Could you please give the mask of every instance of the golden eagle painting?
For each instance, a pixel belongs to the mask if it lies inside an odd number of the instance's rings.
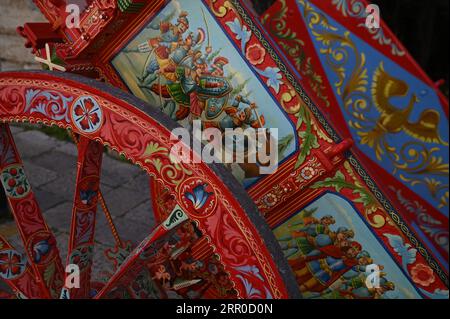
[[[386,134],[395,134],[403,132],[420,141],[427,143],[436,143],[444,145],[449,145],[441,137],[439,131],[439,124],[441,120],[440,114],[434,109],[426,109],[422,111],[417,121],[411,121],[411,115],[419,99],[414,93],[410,96],[409,101],[404,108],[397,107],[390,102],[391,98],[400,97],[407,97],[410,92],[408,85],[405,81],[396,78],[392,76],[385,71],[383,63],[381,62],[374,75],[371,90],[373,103],[380,115],[376,121],[372,130],[368,132],[357,132],[361,139],[361,144],[366,144],[373,148],[377,148],[377,158],[381,160],[381,155],[378,149],[380,142],[381,144]]]

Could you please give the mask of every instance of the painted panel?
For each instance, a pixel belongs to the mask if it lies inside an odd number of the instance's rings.
[[[389,201],[393,207],[384,207],[389,211],[393,210],[405,220],[446,272],[448,271],[448,102],[382,20],[379,29],[368,29],[365,24],[367,15],[365,9],[368,3],[364,0],[279,0],[263,15],[261,20],[291,64],[297,79],[315,102],[320,110],[342,138],[352,138],[356,144],[352,152]]]
[[[384,298],[390,299],[421,298],[417,291],[378,240],[353,206],[346,199],[331,193],[326,193],[293,216],[286,220],[273,230],[295,274],[305,298],[352,298],[361,299]],[[366,279],[369,273],[368,265],[375,264],[379,266],[380,272],[379,288],[369,289],[366,284]],[[385,234],[389,240],[399,240],[399,235]],[[411,258],[415,258],[415,250],[410,250]]]
[[[439,99],[435,90],[341,25],[330,16],[307,1],[296,1],[306,23],[310,26],[308,30],[332,88],[354,139],[358,144],[359,148],[375,162],[394,175],[398,180],[424,198],[448,217],[448,211],[445,198],[448,194],[448,124],[445,114],[441,108]],[[322,23],[311,20],[319,16]]]
[[[297,135],[293,125],[281,110],[279,103],[272,95],[264,83],[259,80],[255,68],[249,65],[242,53],[236,48],[216,21],[202,1],[180,0],[172,1],[160,11],[112,61],[114,67],[133,94],[150,103],[158,106],[167,114],[184,126],[189,128],[193,119],[201,119],[205,127],[234,128],[261,127],[278,128],[278,138],[283,150],[279,155],[280,162],[291,155],[297,150],[295,140]],[[256,180],[253,174],[244,168],[232,166],[233,174],[247,186]],[[245,57],[253,64],[259,65],[264,61],[265,51],[261,46],[255,45],[253,55]],[[273,71],[266,84],[278,93],[280,86],[277,71],[266,68],[265,72]],[[238,22],[228,24],[231,31],[240,32],[240,40],[250,36],[249,29],[241,29]],[[251,103],[256,103],[256,111],[250,108]],[[215,90],[207,89],[214,86]]]

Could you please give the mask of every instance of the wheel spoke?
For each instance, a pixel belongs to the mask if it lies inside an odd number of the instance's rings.
[[[119,235],[116,227],[113,221],[113,219],[109,209],[107,205],[102,192],[100,188],[98,194],[98,201],[107,220],[109,226],[111,230],[113,236],[116,243],[116,246],[120,248],[124,248],[126,246],[122,241]],[[69,135],[70,135],[74,143],[78,146],[79,140],[77,136],[71,131],[69,131]]]
[[[152,208],[156,222],[158,223],[164,221],[173,209],[175,205],[175,195],[171,194],[170,190],[164,187],[161,182],[159,182],[154,178],[150,176],[149,180],[151,197],[152,199]]]
[[[156,291],[163,294],[151,274],[158,275],[155,264],[147,254],[156,254],[162,258],[179,258],[173,267],[180,272],[214,269],[211,278],[200,278],[195,274],[184,276],[185,282],[175,281],[165,288],[178,292],[188,286],[200,295],[207,290],[206,296],[223,296],[214,293],[214,289],[208,289],[208,284],[218,282],[221,289],[230,287],[235,293],[229,297],[256,298],[284,298],[298,295],[298,289],[294,284],[294,277],[286,261],[279,252],[276,240],[246,193],[222,167],[203,163],[174,163],[171,152],[178,142],[171,139],[173,129],[177,127],[159,112],[151,110],[141,101],[120,91],[93,81],[72,75],[41,72],[0,74],[0,121],[32,121],[68,129],[88,139],[97,141],[122,154],[133,163],[139,166],[160,183],[173,196],[162,208],[160,222],[175,203],[188,215],[191,221],[155,243],[155,233],[147,238],[122,264],[104,288],[95,287],[101,291],[96,297],[111,297],[119,289],[134,297],[154,296]],[[87,105],[97,112],[81,123],[77,119]],[[35,248],[40,253],[43,239],[33,243],[24,235],[26,247]],[[23,216],[15,216],[21,230],[28,221]],[[220,267],[213,263],[202,263],[203,258],[210,258],[210,251]],[[171,240],[170,247],[157,248],[157,243]],[[199,249],[183,252],[185,242]],[[195,264],[184,257],[195,254],[199,259]],[[196,240],[201,238],[210,245],[198,246]],[[189,149],[189,158],[198,156],[194,150]],[[184,237],[179,245],[174,245],[178,236]],[[185,228],[194,227],[193,236]],[[40,282],[44,282],[44,273],[40,273]],[[163,280],[168,275],[161,270]],[[165,254],[165,248],[171,250],[169,255]],[[88,119],[92,121],[91,126],[86,125]],[[27,252],[33,257],[33,248]],[[179,292],[184,295],[191,291]],[[53,274],[49,269],[46,273]]]
[[[96,220],[99,188],[103,150],[103,145],[95,141],[81,137],[78,144],[78,165],[76,182],[76,186],[72,211],[72,217],[67,261],[67,265],[71,264],[78,265],[80,272],[80,287],[68,287],[71,283],[66,277],[66,285],[64,291],[64,295],[74,299],[79,298],[88,298],[90,291],[90,284],[92,268],[94,244],[95,224]]]
[[[225,268],[217,254],[215,254],[213,247],[207,238],[200,232],[195,223],[184,224],[185,227],[178,233],[175,245],[170,245],[158,253],[166,256],[165,260],[163,257],[150,265],[157,273],[163,265],[166,272],[171,273],[171,279],[165,289],[170,290],[185,298],[233,298],[237,295],[232,283],[224,270]],[[157,223],[164,221],[176,205],[176,197],[161,182],[150,176],[150,184],[153,212]],[[210,273],[210,269],[216,270]],[[164,285],[164,281],[160,283]]]
[[[25,174],[22,162],[14,142],[13,137],[7,124],[0,124],[0,176],[1,182],[6,192],[7,198],[23,242],[29,262],[34,271],[38,281],[41,285],[43,289],[45,297],[50,297],[57,298],[63,283],[63,275],[64,271],[56,244],[56,239],[44,219],[30,184]]]
[[[95,298],[104,298],[113,297],[118,289],[122,289],[126,287],[130,287],[129,291],[135,292],[133,297],[138,298],[142,297],[138,293],[139,289],[144,289],[144,293],[148,296],[157,298],[165,295],[163,291],[157,284],[152,277],[150,271],[147,266],[154,258],[163,245],[167,243],[167,238],[171,236],[177,228],[181,226],[184,222],[188,221],[188,217],[178,205],[166,220],[155,228],[153,232],[141,242],[141,244],[135,249],[132,252],[122,264]],[[138,289],[132,284],[143,279],[147,281],[145,285],[139,285]],[[128,278],[128,274],[132,274],[132,279]]]
[[[116,243],[116,247],[122,248],[126,248],[126,244],[124,244],[119,235],[116,227],[113,221],[112,215],[111,214],[106,204],[106,202],[102,193],[100,189],[98,196],[98,200],[101,206],[113,236]]]

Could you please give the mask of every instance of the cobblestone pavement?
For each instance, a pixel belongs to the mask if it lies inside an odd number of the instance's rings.
[[[38,200],[40,207],[47,222],[55,234],[63,263],[65,262],[70,228],[72,201],[75,186],[77,155],[75,144],[58,140],[36,130],[29,130],[18,127],[11,127],[18,148],[23,160],[26,172]],[[151,207],[148,175],[138,167],[113,158],[104,154],[102,168],[101,189],[122,239],[138,243],[148,235],[154,225]],[[94,267],[93,280],[101,279],[101,271],[111,269],[110,263],[103,254],[104,249],[113,247],[114,240],[102,210],[99,205],[96,229],[96,245],[94,253]],[[14,222],[7,221],[0,224],[0,233],[4,236],[18,249],[23,251],[23,247]]]

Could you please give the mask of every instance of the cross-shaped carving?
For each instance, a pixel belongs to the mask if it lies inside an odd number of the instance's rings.
[[[55,64],[51,61],[51,57],[50,48],[48,43],[46,43],[45,46],[46,55],[46,59],[41,58],[39,57],[35,57],[35,60],[48,66],[50,71],[57,70],[64,72],[66,71],[66,68],[57,64]]]

